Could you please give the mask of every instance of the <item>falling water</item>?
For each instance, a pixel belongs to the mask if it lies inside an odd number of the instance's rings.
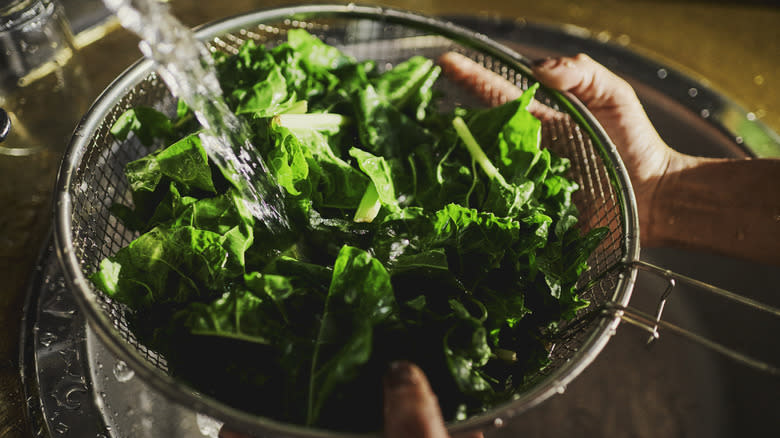
[[[225,104],[213,64],[213,59],[206,46],[195,37],[192,31],[176,19],[169,11],[168,5],[156,0],[103,0],[105,6],[116,15],[122,26],[138,35],[141,39],[139,46],[144,56],[154,61],[158,73],[175,96],[183,100],[193,111],[205,132],[200,136],[204,148],[211,159],[241,192],[247,206],[254,216],[272,230],[287,228],[279,186],[273,181],[260,155],[251,143],[248,129]]]

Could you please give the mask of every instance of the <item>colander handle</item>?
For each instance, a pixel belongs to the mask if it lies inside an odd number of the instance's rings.
[[[660,338],[659,327],[662,327],[714,351],[749,366],[773,375],[780,375],[780,368],[758,359],[753,358],[733,349],[661,319],[666,301],[677,282],[684,283],[762,312],[766,312],[776,317],[780,317],[780,309],[734,293],[698,280],[682,275],[646,262],[637,260],[631,263],[634,267],[657,275],[664,278],[668,281],[668,285],[660,299],[654,316],[630,307],[623,306],[615,303],[608,304],[608,308],[615,312],[623,321],[640,328],[650,333],[649,343]]]

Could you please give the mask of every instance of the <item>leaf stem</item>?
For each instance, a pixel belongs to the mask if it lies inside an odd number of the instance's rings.
[[[377,215],[381,207],[381,202],[374,183],[370,182],[359,204],[354,216],[354,222],[372,222]]]
[[[339,114],[328,113],[296,114],[285,113],[277,115],[273,117],[273,123],[277,125],[290,129],[303,129],[326,130],[340,127],[349,123],[349,118]]]
[[[498,170],[492,163],[486,155],[474,137],[463,119],[458,116],[453,119],[452,124],[458,135],[475,161],[479,164],[488,177],[495,180],[504,186],[508,185]]]

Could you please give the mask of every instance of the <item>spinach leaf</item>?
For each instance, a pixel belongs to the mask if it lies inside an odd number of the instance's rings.
[[[121,115],[112,126],[110,132],[120,141],[125,140],[132,131],[143,145],[149,146],[153,143],[155,138],[166,138],[173,133],[173,125],[170,119],[164,114],[150,107],[143,106],[139,106],[128,110]]]
[[[385,159],[353,147],[348,153],[356,159],[359,167],[368,177],[372,181],[366,191],[356,212],[354,221],[359,222],[371,222],[378,212],[378,206],[383,206],[391,212],[396,212],[400,210],[399,204],[395,194],[394,184],[389,165]]]
[[[187,226],[173,228],[155,227],[132,242],[126,247],[119,250],[115,256],[102,261],[99,270],[90,277],[98,287],[114,298],[134,308],[147,308],[156,304],[176,303],[183,304],[193,300],[209,299],[224,282],[226,273],[220,268],[230,260],[231,255],[223,245],[227,239],[216,233]]]
[[[374,154],[392,158],[405,155],[415,147],[422,144],[433,144],[435,140],[434,136],[422,126],[390,104],[370,84],[358,91],[355,98],[355,109],[358,126],[359,137],[366,150]]]
[[[414,56],[409,59],[397,65],[372,81],[377,93],[397,109],[420,121],[426,119],[426,112],[433,98],[433,85],[441,72],[441,68],[435,65],[432,60],[419,56]]]
[[[236,109],[236,114],[252,114],[256,117],[268,117],[283,112],[294,104],[296,100],[294,95],[289,97],[288,93],[288,89],[285,77],[279,67],[275,65],[268,73],[265,79],[256,83],[251,87],[251,91],[241,92],[234,92],[234,96],[238,97],[239,102]]]
[[[271,127],[271,138],[276,146],[269,154],[269,163],[283,187],[292,195],[301,195],[310,200],[314,208],[357,208],[368,182],[367,178],[357,169],[352,166],[334,152],[330,145],[328,132],[337,129],[343,121],[330,121],[323,115],[312,115],[312,125],[305,127],[285,125],[278,117]],[[317,126],[316,120],[325,120],[324,126]]]
[[[340,383],[344,383],[355,377],[360,367],[369,360],[372,348],[372,336],[374,327],[390,319],[397,311],[389,275],[383,266],[366,252],[353,247],[345,246],[340,252],[334,266],[333,277],[328,294],[314,351],[308,398],[307,424],[315,424],[325,401]]]
[[[273,331],[272,319],[263,317],[267,311],[264,307],[264,301],[247,290],[226,292],[222,297],[209,304],[194,303],[189,307],[185,324],[192,334],[200,336],[216,336],[262,344],[271,344],[268,333]]]
[[[336,69],[350,63],[354,63],[354,59],[346,55],[336,48],[328,45],[306,31],[302,29],[291,29],[288,33],[288,42],[293,49],[297,51],[307,64],[326,69]]]
[[[468,395],[480,397],[489,397],[493,392],[493,388],[478,369],[487,364],[491,354],[491,349],[488,344],[486,330],[479,319],[473,317],[460,301],[450,300],[450,306],[453,311],[453,316],[459,321],[448,330],[443,340],[445,353],[448,365],[456,383],[462,392]]]

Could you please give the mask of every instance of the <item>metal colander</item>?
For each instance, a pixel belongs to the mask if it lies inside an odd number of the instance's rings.
[[[94,288],[88,278],[102,261],[138,237],[108,211],[114,203],[131,204],[129,186],[123,172],[127,163],[150,152],[133,137],[120,143],[109,132],[112,125],[125,110],[143,104],[168,113],[175,112],[175,100],[148,61],[141,61],[124,73],[100,96],[77,129],[63,162],[58,180],[56,211],[56,242],[65,274],[93,329],[115,355],[126,362],[140,378],[175,401],[244,430],[260,434],[272,432],[277,436],[330,436],[332,432],[284,424],[241,411],[199,393],[168,376],[165,358],[139,342],[125,319],[127,309]],[[628,304],[636,275],[635,261],[639,259],[638,224],[634,195],[625,170],[614,146],[596,121],[575,98],[542,88],[535,94],[538,101],[560,111],[564,116],[543,124],[542,139],[544,146],[571,160],[570,176],[582,187],[573,197],[581,215],[580,226],[584,232],[599,226],[609,227],[609,234],[589,260],[590,269],[581,277],[584,297],[592,302],[591,308],[561,331],[560,339],[552,347],[550,366],[533,378],[515,400],[483,414],[449,425],[451,432],[490,428],[532,407],[556,393],[583,370],[604,347],[620,321],[620,312],[604,310],[606,304],[622,308]],[[459,52],[526,90],[534,81],[524,57],[480,35],[438,20],[398,11],[370,7],[318,5],[257,12],[211,24],[198,30],[196,35],[213,49],[233,53],[248,38],[270,46],[286,40],[286,30],[301,27],[358,59],[375,59],[379,68],[387,68],[416,54],[434,59],[449,51]],[[477,105],[472,93],[443,75],[438,82],[446,105]]]

